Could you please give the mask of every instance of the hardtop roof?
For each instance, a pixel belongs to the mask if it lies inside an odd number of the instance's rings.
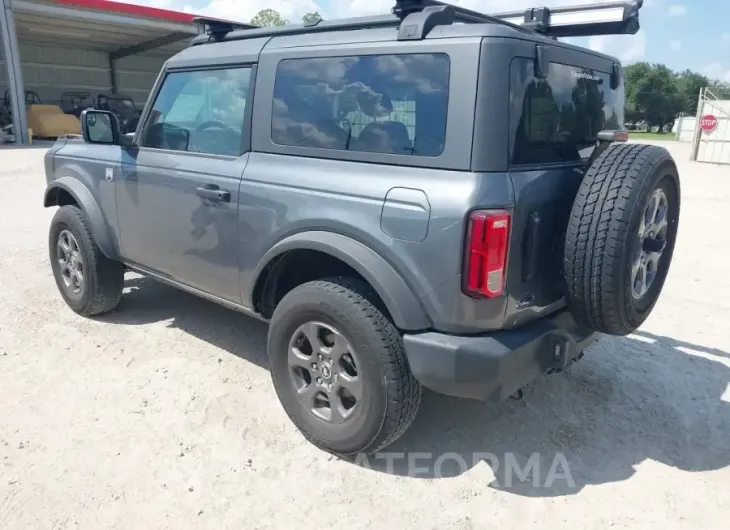
[[[237,63],[258,62],[259,55],[266,50],[297,48],[312,46],[320,49],[330,47],[335,51],[344,44],[365,44],[382,43],[384,47],[398,47],[399,43],[408,44],[403,48],[409,53],[417,53],[418,42],[397,40],[398,27],[378,27],[373,29],[359,29],[313,33],[273,35],[237,40],[226,40],[202,46],[192,46],[172,57],[167,63],[169,68],[180,68]],[[435,26],[423,40],[430,41],[438,39],[450,39],[473,40],[478,47],[483,38],[507,38],[525,40],[551,47],[562,47],[599,57],[614,63],[621,63],[617,58],[586,48],[545,36],[538,33],[525,31],[515,26],[489,23],[469,24],[457,24]]]

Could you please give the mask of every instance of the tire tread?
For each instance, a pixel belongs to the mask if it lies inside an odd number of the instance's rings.
[[[359,318],[377,342],[377,354],[385,376],[385,384],[387,395],[387,405],[380,430],[370,442],[358,452],[371,453],[379,451],[397,440],[409,427],[417,415],[422,395],[422,387],[412,374],[406,356],[400,332],[378,307],[378,302],[374,291],[368,284],[353,278],[339,276],[309,282],[296,288],[299,294],[309,291],[313,297],[331,296],[343,299],[352,310],[351,318]],[[304,428],[299,427],[305,437],[316,445],[330,451],[335,452],[326,441]],[[280,304],[286,304],[286,298]]]
[[[567,230],[564,260],[564,275],[567,301],[573,315],[578,322],[600,332],[615,335],[626,335],[634,330],[637,323],[628,318],[625,297],[618,291],[622,288],[619,276],[622,267],[626,264],[625,243],[628,239],[631,222],[645,187],[651,185],[645,177],[655,166],[671,158],[666,150],[657,146],[637,144],[619,144],[610,146],[591,166],[584,177],[575,200]]]
[[[121,301],[123,289],[123,268],[122,264],[105,256],[95,242],[86,214],[81,209],[74,205],[68,205],[60,208],[55,214],[53,223],[62,222],[68,226],[66,222],[62,221],[63,217],[67,215],[73,217],[79,224],[75,227],[69,227],[72,231],[79,228],[80,232],[76,234],[80,239],[79,244],[85,252],[85,258],[90,262],[86,265],[90,272],[87,285],[91,285],[93,290],[88,303],[76,311],[86,317],[107,313],[115,309]],[[51,245],[56,244],[52,240]]]

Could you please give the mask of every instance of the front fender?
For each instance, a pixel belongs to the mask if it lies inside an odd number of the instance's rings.
[[[60,190],[67,192],[83,210],[89,222],[94,240],[104,255],[112,259],[118,259],[119,252],[114,240],[111,236],[111,232],[99,206],[89,189],[81,181],[69,176],[56,179],[47,186],[44,196],[44,207],[58,206],[58,194]]]
[[[254,286],[258,284],[260,277],[266,266],[279,256],[290,250],[313,250],[323,252],[344,262],[356,271],[372,286],[383,301],[398,328],[411,331],[429,329],[432,325],[422,305],[401,275],[384,259],[369,247],[349,237],[336,233],[321,231],[308,231],[292,235],[279,242],[267,252],[255,270],[249,300],[253,299]]]

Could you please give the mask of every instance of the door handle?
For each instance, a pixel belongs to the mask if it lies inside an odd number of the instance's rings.
[[[230,202],[231,196],[229,191],[218,189],[220,188],[204,187],[198,187],[196,190],[197,197],[198,196],[208,200],[215,202]]]

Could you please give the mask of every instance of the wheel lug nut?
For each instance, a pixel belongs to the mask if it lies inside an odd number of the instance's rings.
[[[317,381],[317,383],[321,385],[323,383],[323,379],[322,378],[318,378]]]
[[[312,363],[312,365],[311,365],[313,370],[317,370],[318,366],[316,363]]]
[[[319,354],[318,357],[321,362],[323,359],[323,355],[321,354]]]
[[[331,383],[327,385],[327,389],[331,391],[333,387],[333,386]]]

